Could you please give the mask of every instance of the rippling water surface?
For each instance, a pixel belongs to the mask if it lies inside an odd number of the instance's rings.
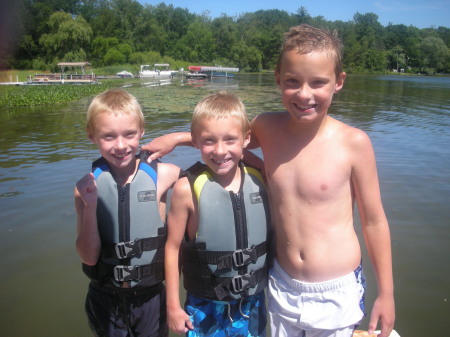
[[[7,337],[37,336],[48,337],[90,336],[83,308],[88,281],[82,273],[74,245],[76,216],[73,205],[73,188],[76,180],[89,170],[91,161],[97,157],[97,150],[87,141],[84,131],[85,114],[90,98],[66,105],[30,109],[0,110],[0,252],[3,262],[0,274],[3,283],[0,292],[0,335]],[[336,96],[329,114],[347,123],[364,130],[370,135],[376,152],[384,205],[391,225],[397,309],[396,329],[402,337],[444,336],[450,331],[450,267],[450,78],[390,76],[349,76],[342,92]],[[191,113],[196,103],[205,95],[218,90],[234,90],[243,100],[251,117],[262,111],[277,111],[282,109],[279,93],[270,74],[264,75],[240,75],[229,81],[188,82],[179,78],[166,82],[143,82],[126,88],[140,100],[146,117],[146,133],[143,143],[168,132],[188,130]],[[185,168],[200,157],[192,148],[180,148],[164,159]],[[369,283],[366,306],[370,309],[376,292],[376,284],[366,257],[366,271]]]

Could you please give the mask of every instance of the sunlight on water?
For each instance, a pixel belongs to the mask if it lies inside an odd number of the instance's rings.
[[[73,190],[75,182],[90,169],[91,161],[98,157],[97,149],[86,139],[84,125],[89,98],[63,106],[22,109],[5,112],[0,107],[0,253],[3,259],[0,317],[2,336],[70,337],[89,336],[83,305],[88,281],[81,271],[78,257],[75,251],[75,211],[73,205]],[[384,205],[391,226],[394,262],[397,314],[396,329],[402,337],[440,336],[449,329],[448,318],[450,297],[448,260],[450,243],[450,179],[450,78],[391,76],[349,76],[342,92],[336,95],[330,114],[335,118],[366,131],[371,138],[376,153]],[[282,109],[279,91],[271,74],[258,75],[240,75],[232,81],[188,81],[176,78],[169,82],[146,82],[126,87],[141,102],[146,119],[146,132],[142,144],[168,132],[189,131],[191,114],[197,102],[205,95],[220,90],[233,90],[244,100],[250,117],[264,111],[278,111]],[[196,149],[181,147],[163,159],[185,168],[200,158]],[[366,258],[369,287],[367,300],[369,309],[376,292],[374,278]]]

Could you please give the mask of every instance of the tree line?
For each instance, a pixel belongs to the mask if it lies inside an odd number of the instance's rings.
[[[47,70],[53,69],[58,61],[89,61],[95,67],[123,64],[148,64],[166,62],[175,68],[190,64],[215,65],[238,67],[244,71],[257,71],[274,68],[282,39],[282,35],[292,26],[305,23],[313,26],[337,31],[344,44],[344,69],[349,73],[377,73],[391,71],[432,74],[441,73],[450,73],[450,29],[446,27],[433,27],[422,29],[401,24],[381,26],[375,13],[355,13],[352,21],[330,21],[322,16],[311,17],[305,7],[300,7],[295,14],[280,10],[261,10],[232,17],[225,14],[212,19],[207,11],[201,14],[193,14],[187,9],[161,3],[156,5],[142,4],[135,0],[23,0],[10,8],[16,34],[7,41],[9,54],[0,56],[0,67],[5,68]]]

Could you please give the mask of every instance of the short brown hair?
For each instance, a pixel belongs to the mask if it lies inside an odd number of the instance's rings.
[[[116,115],[121,114],[133,114],[138,117],[140,129],[144,130],[145,119],[141,109],[141,107],[136,98],[128,92],[122,89],[112,89],[97,95],[92,101],[88,109],[87,115],[86,128],[87,132],[95,132],[95,117],[101,113],[112,113]]]
[[[241,122],[243,135],[246,135],[250,128],[250,126],[245,107],[242,101],[234,94],[225,91],[221,91],[204,97],[195,107],[191,123],[191,132],[193,136],[198,127],[200,121],[202,120],[219,119],[229,117],[233,117],[237,119]]]
[[[289,31],[285,33],[278,60],[276,67],[276,72],[280,71],[283,54],[288,51],[295,50],[300,54],[307,54],[312,52],[323,51],[329,52],[334,56],[335,62],[335,73],[337,78],[343,71],[342,58],[342,51],[343,45],[337,34],[336,30],[331,31],[313,27],[306,24],[291,27]]]

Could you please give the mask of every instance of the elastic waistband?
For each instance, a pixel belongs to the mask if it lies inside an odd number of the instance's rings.
[[[362,263],[355,269],[355,271],[341,277],[334,279],[322,282],[305,282],[294,279],[284,271],[277,261],[275,259],[273,267],[272,273],[279,281],[281,280],[285,283],[291,287],[296,289],[302,292],[311,292],[309,293],[327,291],[339,289],[349,285],[356,284],[357,282],[356,273],[361,272],[362,270]]]

